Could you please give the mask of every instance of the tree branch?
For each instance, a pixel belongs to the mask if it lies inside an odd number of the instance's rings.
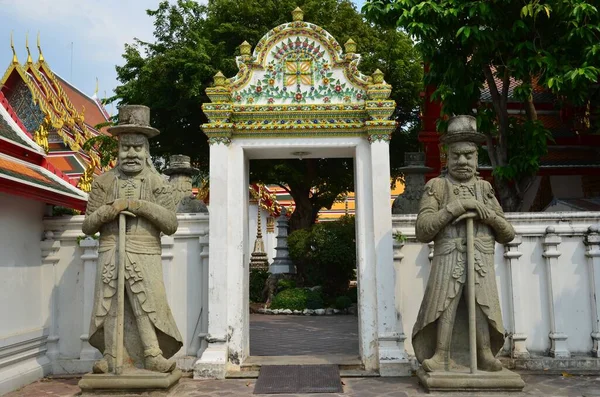
[[[291,196],[292,194],[290,190],[286,185],[279,183],[277,183],[277,187],[278,186],[282,188]]]
[[[502,106],[502,100],[489,64],[483,66],[483,70],[490,92],[492,99],[492,103],[496,112],[500,126],[498,143],[499,145],[499,151],[497,160],[499,161],[499,165],[506,165],[508,161],[507,144],[508,122],[508,114],[505,106]]]

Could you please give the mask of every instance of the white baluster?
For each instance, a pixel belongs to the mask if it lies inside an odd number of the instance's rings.
[[[555,306],[558,301],[558,297],[553,284],[552,270],[559,265],[558,260],[561,254],[558,248],[561,242],[561,237],[556,234],[553,226],[546,227],[546,235],[543,242],[544,247],[544,251],[543,255],[546,260],[547,268],[546,272],[547,276],[550,325],[551,331],[549,335],[551,343],[549,355],[556,358],[569,358],[571,355],[567,346],[567,334],[559,331],[557,322]]]
[[[58,344],[59,340],[57,322],[57,308],[56,306],[58,290],[55,267],[59,260],[58,252],[61,246],[61,242],[54,239],[54,234],[51,230],[44,233],[44,238],[41,242],[41,246],[43,275],[45,290],[44,296],[49,297],[49,335],[47,341],[47,349],[46,356],[53,362],[57,360],[59,355],[59,351]]]
[[[589,226],[588,233],[585,238],[586,250],[586,256],[588,257],[589,269],[590,295],[592,318],[592,331],[591,336],[593,340],[592,357],[600,357],[600,295],[600,270],[600,227],[597,225]]]
[[[516,358],[530,358],[526,345],[527,334],[522,331],[524,331],[522,302],[524,298],[520,278],[519,259],[523,254],[518,250],[522,242],[522,237],[516,234],[515,238],[504,246],[504,257],[507,258],[509,294],[511,327],[511,357]]]
[[[82,328],[85,332],[80,336],[81,342],[80,360],[95,360],[100,358],[100,354],[98,350],[93,347],[89,344],[89,330],[90,320],[92,315],[98,255],[98,240],[89,237],[80,241],[79,245],[83,251],[81,258],[83,262],[83,301]]]

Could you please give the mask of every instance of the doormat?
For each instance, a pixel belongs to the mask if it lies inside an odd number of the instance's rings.
[[[315,393],[343,393],[340,377],[338,365],[262,365],[254,390],[254,394]]]

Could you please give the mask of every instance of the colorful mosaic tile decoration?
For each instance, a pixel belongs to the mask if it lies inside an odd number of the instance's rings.
[[[240,56],[236,59],[239,71],[236,76],[228,79],[219,72],[214,79],[214,86],[206,90],[212,103],[205,103],[202,107],[210,122],[202,126],[210,144],[229,144],[234,137],[345,136],[363,136],[373,142],[388,141],[397,124],[389,119],[395,108],[395,102],[388,99],[391,92],[391,86],[384,81],[382,72],[378,71],[368,77],[357,70],[361,55],[356,54],[356,43],[349,39],[345,44],[345,54],[339,43],[327,32],[319,26],[303,21],[303,12],[298,8],[293,11],[293,21],[276,27],[267,33],[258,43],[252,53],[250,43],[245,42],[240,45]]]

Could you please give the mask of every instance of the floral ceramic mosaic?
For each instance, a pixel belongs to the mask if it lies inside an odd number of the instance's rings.
[[[245,41],[240,48],[242,55],[237,58],[239,70],[236,76],[229,79],[219,73],[215,76],[215,86],[206,90],[212,102],[203,104],[202,108],[210,121],[202,127],[211,144],[228,143],[235,137],[349,136],[363,136],[373,141],[388,141],[396,122],[388,119],[395,108],[395,102],[387,99],[392,89],[383,79],[383,74],[377,70],[369,78],[358,71],[360,56],[355,53],[356,45],[352,40],[345,44],[347,53],[343,54],[341,45],[321,27],[299,20],[273,28],[259,42],[251,55],[251,45]]]
[[[268,57],[266,67],[262,70],[253,70],[253,75],[245,88],[233,93],[233,98],[234,103],[252,104],[257,103],[273,104],[278,103],[341,103],[364,102],[366,95],[365,91],[356,87],[345,79],[344,73],[339,66],[335,66],[330,55],[322,47],[320,43],[307,37],[296,36],[275,44]]]

